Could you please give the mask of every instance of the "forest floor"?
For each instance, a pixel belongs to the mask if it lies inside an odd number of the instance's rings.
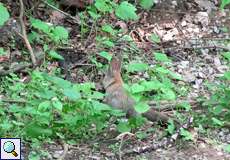
[[[184,97],[181,95],[178,99],[191,101],[203,97],[208,97],[210,93],[205,85],[207,81],[211,82],[215,82],[225,71],[229,69],[226,63],[222,61],[221,52],[230,48],[225,48],[222,44],[229,40],[230,36],[229,32],[225,32],[226,26],[230,26],[230,12],[228,8],[223,12],[219,11],[217,2],[208,0],[180,1],[162,0],[155,4],[154,8],[148,11],[139,11],[140,21],[127,23],[115,20],[112,16],[104,20],[108,23],[112,24],[126,30],[126,34],[130,35],[138,47],[143,51],[135,56],[131,56],[131,60],[139,56],[150,64],[153,63],[152,58],[152,51],[162,51],[172,59],[172,63],[171,70],[182,75],[184,81],[174,82],[180,85],[183,92],[183,87],[188,89],[189,93]],[[139,154],[133,153],[125,156],[121,153],[143,146],[149,146],[154,143],[160,143],[162,137],[164,137],[164,133],[161,128],[156,126],[155,130],[149,132],[147,136],[141,140],[132,135],[128,134],[120,139],[115,138],[119,135],[113,132],[113,125],[108,130],[108,132],[98,136],[95,140],[81,142],[76,145],[64,145],[58,141],[52,144],[44,144],[43,149],[49,152],[48,159],[60,158],[64,152],[66,160],[75,159],[90,159],[94,160],[105,159],[125,159],[129,160],[133,159],[148,160],[157,159],[167,160],[171,159],[206,160],[224,160],[230,159],[230,154],[223,150],[223,146],[230,143],[230,128],[215,129],[211,129],[208,134],[203,135],[198,132],[198,127],[191,130],[195,140],[191,142],[180,141],[168,148],[161,148],[143,153]],[[60,48],[59,51],[65,58],[64,70],[71,67],[70,72],[65,72],[65,77],[73,82],[95,81],[98,85],[98,91],[102,88],[100,84],[102,73],[98,73],[89,65],[84,65],[90,63],[89,58],[91,54],[95,54],[98,50],[95,45],[96,38],[94,25],[92,25],[91,32],[85,39],[80,39],[81,36],[77,27],[57,10],[52,10],[42,15],[37,15],[43,17],[47,17],[50,22],[68,27],[71,31],[71,38],[69,43],[71,47],[67,48]],[[161,43],[157,46],[152,46],[149,39],[151,33],[155,33],[161,38]],[[139,129],[144,130],[150,128],[153,124],[151,123]],[[25,155],[28,155],[29,149],[25,143],[24,147]],[[201,109],[194,103],[193,109],[198,111]],[[119,48],[126,44],[121,44],[118,48],[113,50],[113,52],[119,52]],[[56,66],[56,62],[51,62],[50,66]]]

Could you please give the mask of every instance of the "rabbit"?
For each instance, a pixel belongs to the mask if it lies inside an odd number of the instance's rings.
[[[121,75],[121,66],[122,58],[120,54],[119,53],[117,57],[113,56],[108,68],[107,72],[106,72],[102,83],[105,89],[106,94],[105,99],[105,103],[109,105],[114,108],[119,109],[126,113],[128,118],[129,117],[133,117],[141,114],[139,114],[139,113],[135,111],[134,107],[136,103],[134,99],[128,95],[127,91],[124,89],[123,84],[124,84]],[[154,122],[156,121],[160,121],[164,123],[168,123],[169,117],[151,108],[147,112],[143,113],[142,114],[142,115],[150,121]]]

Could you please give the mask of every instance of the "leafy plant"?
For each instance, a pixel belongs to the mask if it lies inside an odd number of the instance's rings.
[[[117,17],[123,20],[127,20],[125,21],[132,20],[137,20],[139,18],[135,12],[136,12],[136,8],[131,4],[126,1],[124,1],[115,9],[115,13]]]
[[[140,4],[142,8],[146,9],[150,9],[154,4],[154,0],[140,0]]]
[[[20,101],[21,99],[24,103],[14,103],[7,108],[2,106],[0,111],[1,117],[0,134],[4,136],[20,136],[29,139],[34,138],[43,140],[48,137],[52,138],[59,137],[63,139],[71,139],[72,136],[79,139],[91,137],[97,133],[102,131],[109,124],[107,120],[110,116],[108,115],[116,116],[118,117],[124,115],[121,111],[115,110],[99,101],[105,96],[101,92],[94,91],[95,85],[92,83],[72,84],[72,83],[63,79],[40,72],[34,71],[31,75],[31,80],[29,83],[25,84],[21,82],[14,82],[19,79],[15,76],[14,81],[10,78],[5,80],[1,87],[3,87],[7,92],[4,98]],[[92,124],[95,124],[95,129],[91,131]],[[8,112],[12,114],[12,118],[7,116]],[[5,104],[0,101],[1,106]]]
[[[221,3],[220,8],[223,9],[224,9],[224,7],[228,5],[229,3],[230,5],[230,0],[221,0]]]
[[[10,16],[8,11],[6,7],[4,7],[3,3],[0,3],[0,26],[3,26],[5,22],[9,19]]]

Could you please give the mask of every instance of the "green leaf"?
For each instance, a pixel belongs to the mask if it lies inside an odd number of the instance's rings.
[[[4,6],[1,2],[0,5],[0,26],[3,26],[5,22],[9,19],[10,16],[8,11],[6,7],[4,7]]]
[[[101,17],[101,15],[96,13],[92,11],[88,11],[89,15],[95,20],[96,20]]]
[[[51,104],[50,101],[43,101],[45,102],[41,102],[38,107],[38,111],[43,112],[44,112],[51,108]]]
[[[102,31],[109,33],[112,35],[115,35],[116,31],[113,29],[111,25],[105,24],[107,25],[103,25],[102,27]]]
[[[111,110],[111,107],[106,104],[98,102],[99,101],[92,101],[92,104],[95,110],[100,111],[107,111]]]
[[[187,112],[190,111],[191,111],[191,105],[187,102],[183,102],[177,105],[180,106],[186,110]]]
[[[169,74],[173,79],[178,80],[182,80],[183,79],[181,75],[174,72],[169,71]]]
[[[193,140],[193,137],[191,133],[183,128],[180,129],[180,133],[184,138],[186,140]]]
[[[150,81],[145,81],[140,84],[143,85],[145,87],[145,91],[159,90],[162,86],[162,83],[157,80],[154,80]]]
[[[230,51],[229,52],[225,52],[221,54],[224,56],[229,62],[230,60]]]
[[[137,83],[133,84],[130,88],[132,93],[139,93],[145,91],[145,87],[144,86]]]
[[[91,93],[92,89],[95,89],[95,84],[90,82],[84,82],[86,83],[75,84],[74,83],[73,88],[78,91],[82,91],[82,92],[87,94],[90,93]]]
[[[161,89],[163,93],[162,97],[164,98],[162,99],[171,100],[175,100],[176,99],[176,95],[174,91],[170,89],[166,88],[161,88]]]
[[[103,51],[99,53],[100,56],[108,60],[109,61],[111,61],[112,57],[112,55],[105,51]]]
[[[69,99],[74,101],[80,99],[81,98],[81,94],[73,88],[67,88],[63,90],[63,94]]]
[[[161,41],[158,35],[154,34],[151,34],[150,40],[153,42],[158,43],[162,42]]]
[[[143,9],[150,9],[154,4],[154,0],[140,0],[140,4]]]
[[[156,52],[154,54],[156,60],[162,62],[172,62],[170,61],[172,60],[168,59],[167,55],[162,53]]]
[[[53,132],[52,133],[52,128],[50,128],[46,126],[42,126],[36,123],[37,122],[34,122],[30,123],[30,124],[26,126],[25,131],[27,134],[27,136],[31,137],[36,138],[40,136],[51,136]]]
[[[213,123],[217,125],[222,126],[224,125],[224,122],[220,120],[216,119],[218,118],[213,117],[212,119]]]
[[[147,70],[149,66],[145,63],[137,63],[133,62],[129,64],[127,69],[129,72],[133,72],[138,71],[136,72],[140,71],[144,71]]]
[[[2,47],[0,47],[0,56],[1,56],[7,55],[7,51],[6,53]]]
[[[136,13],[135,14],[136,10],[135,6],[134,6],[126,1],[124,1],[115,9],[115,13],[117,17],[123,20],[127,20],[125,21],[132,20],[137,20],[138,18],[137,14]]]
[[[230,0],[221,0],[221,3],[220,8],[223,9],[224,9],[225,6],[229,4],[230,4]]]
[[[110,40],[106,40],[101,43],[111,48],[115,46],[113,42]]]
[[[95,5],[95,6],[99,11],[104,12],[110,12],[110,14],[113,10],[113,9],[110,3],[109,2],[111,1],[107,0],[96,0]]]
[[[55,51],[53,50],[52,50],[48,52],[49,56],[55,59],[62,60],[64,60],[63,56],[62,56]]]
[[[230,80],[230,71],[226,71],[224,74],[224,78],[227,78],[225,79]]]
[[[163,67],[157,67],[155,68],[156,72],[164,74],[167,74],[171,72],[171,71]]]
[[[140,102],[138,103],[134,106],[135,110],[139,113],[143,113],[147,112],[150,108],[150,107],[147,103],[143,102]]]
[[[148,134],[147,133],[142,131],[138,131],[136,134],[137,138],[142,140],[143,139],[147,138],[148,136]]]
[[[226,145],[222,148],[227,152],[230,153],[230,144]]]
[[[168,126],[166,130],[172,135],[174,132],[176,128],[172,119],[169,119],[168,124]]]
[[[119,124],[117,126],[117,130],[122,133],[126,132],[130,132],[131,130],[131,128],[128,122],[119,122]]]
[[[52,100],[52,104],[54,107],[56,109],[60,111],[62,111],[63,107],[63,105],[59,100],[58,98],[53,98]]]
[[[54,38],[55,41],[62,40],[67,40],[69,36],[69,34],[67,30],[63,27],[62,26],[58,26],[54,28],[52,32],[53,33],[53,37],[51,38]]]
[[[47,34],[51,33],[50,32],[51,27],[46,23],[38,19],[30,18],[30,20],[32,27],[33,27]]]

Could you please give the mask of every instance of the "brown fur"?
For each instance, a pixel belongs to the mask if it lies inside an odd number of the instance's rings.
[[[109,68],[103,80],[103,85],[106,91],[106,95],[105,102],[109,105],[115,108],[120,109],[127,113],[128,118],[129,117],[138,115],[134,108],[135,103],[134,99],[130,97],[123,87],[123,81],[121,75],[121,57],[113,57],[110,63]],[[154,110],[155,109],[150,109],[150,110],[142,114],[146,118],[151,121],[161,121],[167,123],[169,119],[167,116],[161,113]]]

